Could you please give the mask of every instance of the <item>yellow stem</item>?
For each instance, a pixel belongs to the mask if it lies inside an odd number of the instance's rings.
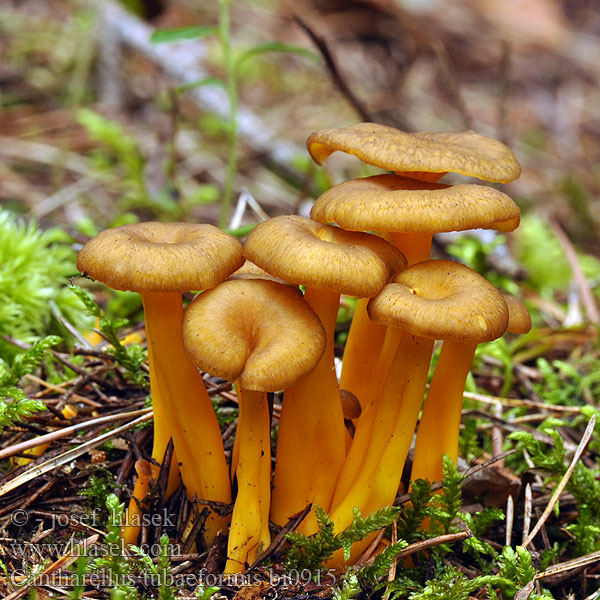
[[[370,321],[366,308],[369,299],[359,299],[353,318],[344,353],[340,387],[350,391],[356,395],[362,406],[368,394],[371,375],[375,370],[384,340],[386,327]],[[388,233],[385,237],[398,248],[407,258],[408,266],[430,259],[432,234]],[[363,418],[362,414],[359,420]]]
[[[346,433],[334,364],[334,335],[340,294],[307,287],[305,299],[322,321],[327,337],[327,345],[324,355],[311,373],[285,391],[280,419],[271,513],[272,520],[279,525],[285,524],[292,515],[302,510],[310,503],[316,504],[329,511],[337,479],[346,455],[345,442]],[[302,533],[311,534],[317,532],[317,525],[313,510],[298,528]]]
[[[371,445],[351,488],[344,498],[330,513],[337,533],[352,524],[354,506],[365,516],[376,510],[392,504],[400,484],[403,466],[411,444],[415,426],[422,403],[434,340],[408,334],[403,335],[382,391],[380,402],[376,406]],[[351,555],[351,562],[364,550],[369,540],[354,544]],[[336,568],[343,566],[343,553],[337,552],[328,564]]]
[[[170,351],[160,345],[161,332],[159,328],[154,326],[152,317],[154,312],[159,312],[159,306],[150,300],[158,294],[142,294],[144,309],[146,338],[147,342],[150,385],[154,419],[153,444],[152,457],[157,463],[161,464],[168,444],[175,426],[166,406],[167,400],[157,384],[162,374],[157,371],[157,360],[160,360],[161,353]],[[174,450],[166,492],[167,498],[171,496],[179,485],[179,468],[176,453]],[[159,467],[152,465],[154,481],[158,481]],[[175,293],[173,296],[181,298],[180,294]]]
[[[184,352],[182,337],[183,312],[180,293],[144,293],[143,298],[145,311],[149,354],[151,388],[155,415],[155,450],[152,457],[162,461],[163,447],[172,435],[175,450],[188,497],[229,503],[232,499],[227,465],[225,461],[222,438],[214,410],[200,373]],[[209,541],[226,526],[226,520],[212,512],[206,524],[206,534]],[[156,421],[156,407],[163,411],[162,420]],[[168,492],[172,487],[172,479],[170,475]]]
[[[373,373],[385,338],[386,326],[370,321],[366,308],[369,298],[363,298],[358,300],[345,346],[340,381],[340,388],[350,391],[357,397],[362,407],[365,407],[372,373]]]
[[[411,480],[422,478],[433,482],[442,480],[442,455],[446,455],[456,462],[458,457],[458,445],[464,387],[472,362],[476,347],[472,344],[464,344],[446,340],[443,345],[439,360],[429,389],[417,435]]]
[[[433,234],[409,233],[399,233],[393,232],[386,235],[387,239],[392,243],[403,253],[407,260],[409,266],[430,259],[431,247]]]
[[[144,459],[138,459],[135,464],[135,468],[138,476],[136,480],[133,493],[128,508],[125,513],[122,527],[121,528],[121,536],[125,545],[132,544],[137,544],[141,528],[144,510],[143,509],[143,504],[148,493],[151,479],[156,482],[152,474],[156,472],[153,464]]]
[[[420,180],[421,181],[435,183],[445,175],[446,175],[446,172],[436,173],[432,172],[420,171],[396,171],[395,173],[403,177]]]
[[[350,489],[366,455],[371,452],[371,436],[380,437],[380,432],[374,426],[374,418],[384,382],[399,344],[400,330],[393,328],[387,328],[387,334],[380,340],[381,330],[385,331],[386,327],[369,321],[366,309],[367,300],[359,300],[354,318],[359,320],[352,336],[355,325],[353,321],[346,348],[340,386],[356,393],[351,386],[359,390],[362,409],[362,413],[357,423],[354,438],[337,484],[332,505],[332,510],[340,503]],[[416,234],[388,233],[385,237],[397,247],[407,258],[409,265],[429,259],[432,236],[428,234]],[[376,331],[375,326],[382,329]]]
[[[238,493],[234,506],[228,542],[226,573],[235,573],[243,571],[256,560],[260,549],[265,549],[270,543],[269,523],[270,469],[271,462],[270,445],[269,410],[266,393],[246,390],[236,385],[240,402],[240,409],[236,435],[239,439],[239,460],[236,471],[238,487]]]
[[[382,389],[400,342],[402,331],[396,328],[388,327],[379,358],[372,371],[373,375],[365,378],[369,382],[368,392],[362,409],[362,413],[358,421],[350,450],[347,456],[337,483],[331,507],[335,509],[349,491],[352,486],[366,456],[370,452],[371,438],[377,411],[377,407],[381,394]],[[376,431],[374,435],[379,436],[380,432]]]

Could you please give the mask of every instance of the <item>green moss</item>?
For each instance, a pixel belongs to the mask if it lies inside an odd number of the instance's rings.
[[[10,361],[16,352],[16,348],[2,339],[2,335],[30,343],[52,333],[64,333],[52,315],[60,314],[78,328],[84,327],[91,321],[84,312],[80,300],[70,292],[66,286],[68,277],[76,273],[75,256],[70,237],[58,229],[42,231],[35,222],[27,222],[5,210],[0,210],[0,357]]]

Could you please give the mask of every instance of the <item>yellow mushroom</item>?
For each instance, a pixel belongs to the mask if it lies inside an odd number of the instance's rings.
[[[411,480],[426,479],[432,482],[442,480],[442,456],[446,455],[456,462],[458,457],[458,448],[463,392],[477,344],[482,340],[472,339],[467,342],[461,339],[461,327],[468,327],[467,323],[457,323],[455,331],[449,333],[444,342],[423,410],[417,435],[411,476]],[[527,333],[531,328],[531,318],[525,306],[519,299],[507,294],[502,294],[508,310],[507,332],[522,334]]]
[[[145,513],[147,496],[154,477],[156,471],[153,464],[144,458],[136,460],[135,467],[137,478],[135,484],[135,493],[131,498],[123,520],[124,524],[121,529],[121,536],[126,541],[129,535],[132,530],[138,531],[141,527],[141,523],[142,515]]]
[[[404,270],[376,297],[369,302],[369,315],[373,320],[402,330],[402,342],[399,346],[382,390],[373,421],[378,435],[371,438],[373,442],[349,486],[335,497],[331,514],[337,532],[352,523],[354,507],[358,507],[363,514],[368,514],[392,503],[399,487],[402,470],[413,436],[414,429],[423,399],[432,346],[435,339],[453,339],[464,347],[497,338],[505,331],[508,320],[508,309],[500,293],[482,277],[464,265],[443,260],[421,262]],[[356,557],[365,544],[356,544],[351,556]],[[333,564],[340,567],[341,559],[340,555],[333,557]]]
[[[321,195],[311,210],[311,217],[320,222],[335,222],[346,229],[357,230],[369,228],[389,233],[395,243],[407,257],[409,264],[415,264],[429,258],[431,239],[434,233],[475,228],[489,228],[506,232],[519,226],[520,210],[510,197],[496,189],[478,185],[461,185],[451,186],[423,182],[394,175],[379,175],[341,183]],[[382,386],[400,341],[400,329],[389,328],[378,352],[377,346],[382,326],[369,327],[365,307],[359,307],[348,341],[350,354],[345,352],[340,386],[355,393],[364,409],[356,428],[355,436],[338,483],[337,498],[347,492],[362,461],[374,442],[373,437],[380,435],[373,421]],[[359,334],[352,337],[354,325]]]
[[[449,186],[431,186],[448,171],[495,182],[507,182],[517,178],[522,169],[511,151],[501,142],[471,131],[426,133],[408,133],[376,123],[360,123],[339,129],[324,129],[311,134],[307,141],[308,151],[319,165],[333,152],[340,151],[357,156],[362,161],[404,176],[396,178],[388,175],[345,182],[326,192],[317,201],[311,213],[312,218],[322,223],[337,223],[340,227],[354,231],[368,231],[389,232],[387,238],[405,255],[409,265],[429,259],[432,234],[443,231],[454,231],[468,228],[467,224],[460,224],[463,216],[457,196],[468,190],[455,190],[441,207],[434,206],[440,196],[421,192],[444,190]],[[373,373],[384,341],[385,330],[369,321],[366,310],[366,302],[359,300],[347,339],[340,382],[341,387],[354,393],[365,404],[370,383],[363,373]],[[424,221],[415,214],[415,221],[420,221],[421,229],[405,228],[405,223],[411,220],[411,209],[432,212],[432,227],[423,229]],[[447,229],[434,229],[433,224],[437,219],[436,213],[444,213],[456,222]],[[395,192],[400,190],[412,190],[415,196],[410,200],[411,192],[389,198],[385,191]],[[403,223],[390,224],[396,219],[396,210],[406,216]],[[453,200],[459,203],[455,206],[451,205]]]
[[[173,438],[175,450],[167,491],[169,496],[178,484],[178,464],[189,497],[230,503],[231,493],[221,434],[211,402],[199,372],[184,353],[182,338],[183,310],[181,296],[183,291],[200,290],[215,286],[243,263],[242,245],[234,238],[209,225],[148,222],[105,230],[86,244],[79,254],[77,266],[82,273],[100,281],[114,289],[135,291],[141,294],[144,306],[151,389],[154,413],[154,442],[152,457],[159,465],[162,461],[169,439]],[[212,515],[207,524],[207,534],[210,539],[225,524],[222,519]],[[125,542],[136,543],[140,528],[125,525]],[[133,496],[141,501],[146,494],[136,487]],[[153,480],[157,481],[158,467],[154,466]]]
[[[447,455],[456,462],[458,455],[458,445],[463,391],[477,344],[472,340],[466,343],[456,339],[461,324],[457,324],[456,335],[445,339],[423,410],[416,441],[411,480],[426,479],[432,482],[442,480],[442,456]],[[507,332],[523,334],[531,329],[531,321],[528,311],[520,300],[507,294],[502,294],[508,310]]]
[[[311,503],[328,510],[335,489],[336,481],[346,455],[346,433],[334,363],[334,338],[340,293],[362,298],[374,296],[382,289],[392,275],[405,266],[405,260],[399,251],[379,237],[363,233],[349,232],[296,216],[283,216],[261,223],[249,235],[245,244],[245,251],[248,258],[266,271],[293,283],[306,285],[305,299],[320,318],[327,334],[327,348],[318,365],[308,376],[286,390],[280,418],[271,517],[275,523],[282,525],[293,515]],[[300,532],[311,534],[318,529],[313,511],[300,526]]]
[[[236,440],[238,451],[236,470],[238,493],[234,506],[229,537],[226,573],[241,572],[256,559],[260,547],[269,545],[270,475],[270,425],[266,392],[282,390],[295,383],[315,367],[325,349],[325,334],[320,321],[295,288],[262,278],[255,279],[243,277],[229,280],[199,295],[186,310],[184,324],[184,345],[192,361],[202,369],[236,383],[240,406]]]
[[[441,174],[452,172],[475,177],[488,181],[506,183],[519,177],[521,171],[519,164],[511,151],[500,141],[470,131],[456,132],[433,132],[407,133],[391,127],[373,123],[361,123],[342,128],[323,129],[310,135],[307,141],[308,151],[319,166],[333,152],[340,151],[357,156],[363,162],[389,170],[431,181],[433,173]]]

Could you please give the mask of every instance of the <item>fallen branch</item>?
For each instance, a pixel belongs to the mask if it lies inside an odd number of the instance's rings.
[[[442,535],[435,537],[419,541],[409,545],[403,551],[398,554],[397,559],[399,561],[415,553],[443,544],[455,542],[464,540],[472,536],[471,531],[467,529],[456,533]]]
[[[112,38],[141,54],[154,63],[177,85],[186,85],[205,79],[208,75],[201,66],[208,49],[206,43],[201,40],[196,40],[180,43],[154,45],[150,41],[154,28],[145,23],[112,0],[105,0],[99,4],[102,23],[100,35],[105,36],[107,28]],[[293,158],[304,151],[303,149],[277,138],[265,122],[244,106],[238,106],[238,129],[240,137],[256,153],[263,156],[279,170],[300,181],[302,176],[291,167]],[[203,110],[214,113],[225,119],[229,117],[229,102],[226,91],[216,86],[200,86],[191,89],[185,93]]]

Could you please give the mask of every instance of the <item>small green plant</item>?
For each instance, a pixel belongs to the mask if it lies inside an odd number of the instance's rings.
[[[499,558],[499,566],[500,566],[497,585],[501,586],[501,596],[502,600],[507,600],[515,598],[518,591],[529,586],[534,589],[533,582],[536,573],[532,563],[532,555],[524,548],[518,545],[514,551],[511,547],[505,546]],[[527,597],[531,600],[551,599],[554,597],[546,590],[542,589],[540,593],[533,592]],[[490,589],[490,596],[493,600],[498,597]],[[504,578],[504,582],[499,579]]]
[[[17,354],[10,365],[0,357],[0,430],[36,412],[45,410],[45,405],[39,400],[27,397],[22,388],[18,386],[19,381],[27,374],[32,373],[41,363],[47,350],[61,342],[61,338],[54,336],[48,336],[32,345],[27,351]]]
[[[96,559],[92,564],[92,569],[103,573],[112,582],[111,600],[138,600],[139,594],[130,581],[132,573],[132,563],[123,556],[122,542],[120,533],[124,504],[119,503],[118,497],[114,494],[109,494],[106,500],[106,507],[108,512],[107,531],[105,538],[104,555]]]
[[[110,344],[116,360],[126,371],[131,381],[136,384],[141,385],[147,385],[147,379],[141,367],[142,363],[146,361],[146,354],[141,345],[133,343],[125,346],[121,343],[118,334],[119,330],[128,324],[128,320],[124,318],[111,319],[106,316],[95,301],[92,299],[86,291],[76,286],[71,285],[70,290],[79,297],[89,314],[94,317],[99,321],[99,329],[103,336]]]
[[[85,328],[90,321],[77,298],[70,294],[66,288],[67,278],[75,272],[75,253],[71,247],[72,239],[58,228],[42,231],[34,221],[28,223],[8,211],[0,209],[0,356],[9,362],[17,352],[17,348],[5,340],[3,336],[17,339],[27,343],[32,343],[44,336],[55,333],[63,335],[65,331],[55,318],[58,313],[77,328]]]
[[[566,527],[575,543],[570,547],[571,555],[576,557],[600,550],[600,507],[598,503],[600,492],[600,469],[588,467],[580,460],[576,465],[566,487],[567,491],[573,495],[577,503],[578,513],[575,521]],[[542,469],[547,475],[546,484],[559,480],[564,474],[568,467],[568,463],[563,440],[556,427],[571,427],[568,422],[554,419],[545,421],[538,429],[552,438],[553,444],[549,446],[536,439],[532,433],[521,431],[510,434],[509,439],[517,441],[517,448],[526,449],[532,462],[536,468]]]
[[[348,570],[342,577],[341,584],[334,591],[332,596],[333,600],[350,600],[359,594],[361,590],[361,586],[356,571]]]
[[[222,87],[225,91],[229,102],[229,114],[222,127],[228,137],[228,151],[225,183],[221,201],[218,224],[222,228],[226,227],[234,191],[234,181],[237,170],[238,158],[238,121],[239,87],[243,65],[251,58],[269,52],[284,52],[296,54],[312,60],[319,60],[314,53],[304,48],[273,41],[257,45],[239,52],[232,42],[230,15],[231,0],[219,0],[219,22],[217,26],[197,26],[158,30],[152,35],[153,43],[166,43],[217,35],[218,41],[225,72],[224,78],[208,77],[180,88],[180,91],[186,91],[195,87],[210,85]]]
[[[176,596],[175,582],[171,575],[170,542],[168,536],[163,534],[160,538],[158,555],[154,561],[151,556],[139,547],[132,545],[125,551],[121,537],[121,529],[124,506],[115,494],[111,493],[105,496],[104,509],[107,515],[105,539],[102,548],[102,555],[93,559],[84,556],[77,563],[74,585],[71,595],[71,600],[78,600],[83,592],[83,582],[86,574],[93,573],[99,575],[108,582],[105,587],[110,590],[110,600],[139,600],[140,594],[135,584],[136,577],[141,577],[146,587],[155,588],[157,600],[175,600]],[[204,596],[197,591],[197,598],[208,599],[219,588],[206,588],[205,592],[211,594]],[[148,598],[145,594],[141,598]]]
[[[583,394],[587,393],[594,399],[600,398],[600,392],[595,385],[598,380],[598,369],[600,365],[600,361],[587,361],[581,371],[574,364],[559,360],[548,361],[544,358],[539,358],[536,363],[537,368],[541,375],[541,382],[534,384],[537,393],[549,404],[569,406],[583,406],[587,403]]]
[[[85,497],[87,501],[89,511],[96,516],[95,521],[97,527],[102,527],[108,520],[110,514],[107,505],[107,499],[116,486],[116,480],[114,475],[106,468],[101,468],[93,472],[89,477],[85,488],[79,491],[79,495]]]
[[[292,544],[286,556],[286,570],[296,569],[300,572],[305,569],[313,573],[317,573],[328,559],[332,557],[335,552],[342,549],[346,560],[349,560],[352,544],[363,539],[382,528],[388,526],[398,518],[400,509],[396,507],[387,507],[375,512],[368,516],[363,518],[357,508],[355,511],[353,524],[338,534],[333,533],[334,523],[322,508],[315,506],[315,512],[319,530],[313,537],[298,533],[289,533],[286,537]]]
[[[171,564],[170,558],[168,553],[169,539],[167,535],[163,534],[160,538],[159,542],[160,546],[160,553],[158,559],[158,600],[175,600],[175,593],[172,587],[169,583]]]
[[[526,597],[532,600],[553,599],[552,595],[544,589],[541,594],[533,592],[533,582],[535,574],[531,556],[523,547],[517,547],[515,551],[509,547],[505,547],[499,559],[499,569],[497,574],[475,576],[471,579],[451,565],[436,562],[436,569],[435,576],[427,580],[423,586],[415,582],[411,583],[407,580],[400,579],[389,584],[390,599],[408,598],[410,600],[468,600],[479,590],[486,590],[489,598],[493,600],[513,600],[519,590],[528,590]]]
[[[533,585],[535,574],[530,553],[524,549],[505,547],[500,554],[482,536],[495,522],[504,518],[502,511],[496,508],[489,508],[471,515],[462,511],[461,485],[462,477],[451,460],[444,456],[444,472],[443,487],[440,493],[432,494],[429,482],[422,480],[414,482],[410,493],[411,501],[404,509],[398,520],[398,535],[413,542],[468,529],[471,535],[461,542],[461,552],[466,557],[471,556],[478,564],[483,574],[470,579],[444,558],[456,550],[448,544],[439,544],[430,549],[425,563],[417,557],[414,566],[402,566],[393,582],[381,581],[382,570],[373,591],[382,590],[392,600],[407,598],[411,600],[466,600],[484,588],[490,598],[506,600],[512,599],[520,589]],[[528,598],[553,598],[544,590],[541,594],[531,593]],[[361,574],[370,566],[358,571],[359,580],[365,581]]]
[[[380,580],[387,575],[396,557],[409,545],[404,539],[389,545],[375,557],[371,565],[368,565],[359,570],[358,576],[361,583],[364,586],[375,584]]]
[[[147,186],[145,171],[146,162],[136,140],[126,132],[121,124],[89,109],[85,108],[78,111],[77,116],[78,120],[86,129],[93,140],[101,143],[105,150],[96,150],[93,156],[96,168],[101,172],[112,174],[116,171],[120,174],[120,178],[123,191],[119,201],[119,210],[124,212],[133,208],[144,208],[152,210],[160,217],[179,217],[179,207],[172,197],[168,189],[160,190],[155,194],[151,194]],[[119,225],[125,224],[121,218]]]

